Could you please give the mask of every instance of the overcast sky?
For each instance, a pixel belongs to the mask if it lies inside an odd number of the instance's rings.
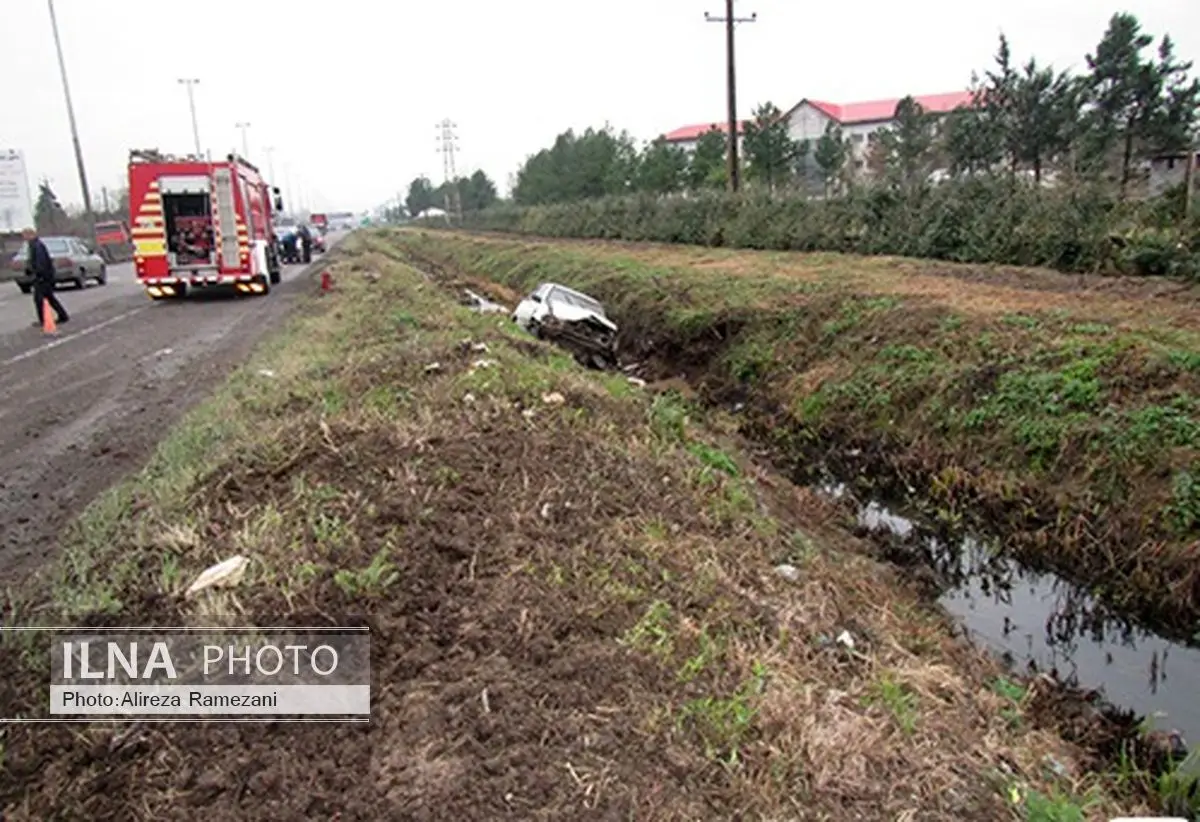
[[[723,0],[286,0],[55,0],[88,179],[97,202],[102,187],[122,188],[128,149],[143,146],[186,153],[193,145],[186,92],[178,77],[199,77],[196,95],[201,144],[222,155],[242,142],[234,123],[249,120],[249,158],[268,168],[264,147],[271,146],[276,179],[319,209],[367,209],[394,197],[417,174],[443,177],[434,124],[446,116],[458,123],[460,174],[482,168],[503,189],[524,158],[566,128],[611,123],[645,140],[684,124],[723,119],[725,62],[722,26],[704,21],[704,12],[722,13]],[[1099,0],[851,0],[737,0],[738,15],[758,14],[758,22],[738,27],[739,114],[768,99],[785,109],[805,97],[841,102],[965,89],[972,71],[987,68],[1001,30],[1008,34],[1017,57],[1082,68],[1114,11],[1132,11],[1155,37],[1170,32],[1183,59],[1200,58],[1200,0],[1128,0],[1118,5]],[[0,0],[4,36],[0,59],[6,90],[0,145],[25,151],[32,184],[47,176],[64,203],[82,202],[46,0]]]

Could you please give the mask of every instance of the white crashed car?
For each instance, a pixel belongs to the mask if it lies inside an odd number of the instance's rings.
[[[618,327],[608,318],[601,303],[586,294],[555,283],[542,283],[517,306],[512,315],[512,320],[535,336],[556,341],[573,350],[579,360],[603,368],[615,363]]]

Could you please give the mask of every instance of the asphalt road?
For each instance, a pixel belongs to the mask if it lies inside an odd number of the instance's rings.
[[[252,347],[304,295],[319,287],[306,272],[319,269],[320,256],[311,267],[291,266],[284,269],[283,282],[267,296],[196,297],[181,301],[152,302],[135,281],[130,264],[109,267],[108,285],[63,289],[58,295],[72,318],[51,338],[30,325],[36,317],[31,299],[10,282],[0,283],[0,584],[12,584],[54,555],[60,530],[99,493],[142,464],[176,419],[204,396],[247,355]]]

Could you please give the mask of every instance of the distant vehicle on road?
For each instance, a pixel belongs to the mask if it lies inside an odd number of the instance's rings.
[[[352,230],[358,227],[356,218],[354,214],[349,212],[335,212],[327,215],[328,224],[331,230]]]
[[[97,223],[95,227],[96,244],[98,248],[98,253],[109,263],[122,262],[132,259],[133,248],[128,227],[124,221],[114,221],[110,222]]]
[[[99,255],[89,250],[85,243],[79,238],[67,236],[51,236],[41,238],[54,262],[56,283],[71,282],[81,289],[85,288],[88,280],[94,279],[100,285],[105,285],[107,281],[106,263]],[[28,246],[23,244],[19,251],[11,258],[10,268],[16,272],[15,281],[22,292],[27,294],[31,292],[34,278],[24,272],[28,253]]]
[[[312,238],[312,246],[314,251],[318,253],[324,253],[326,250],[326,243],[325,238],[321,230],[314,224],[309,226],[310,234]]]
[[[321,234],[325,234],[329,229],[329,223],[327,215],[323,213],[314,213],[310,215],[310,220],[313,226],[317,228]]]

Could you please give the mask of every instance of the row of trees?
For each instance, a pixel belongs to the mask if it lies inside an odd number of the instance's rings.
[[[61,204],[49,181],[44,179],[39,183],[37,196],[34,205],[34,219],[37,230],[44,235],[63,235],[88,236],[88,226],[85,213],[79,207],[69,211]],[[122,189],[111,198],[105,197],[103,203],[97,205],[94,214],[96,222],[128,220],[128,190]]]
[[[465,213],[477,212],[496,204],[499,199],[497,188],[491,179],[480,169],[468,177],[461,177],[435,187],[427,177],[418,177],[410,182],[404,202],[404,210],[408,216],[415,217],[431,208],[436,208],[453,212],[460,209]],[[402,216],[397,209],[389,209],[385,215],[389,220]]]
[[[771,102],[758,107],[744,129],[742,154],[747,181],[771,190],[811,182],[831,194],[866,176],[895,187],[922,186],[938,168],[955,177],[1026,172],[1040,183],[1050,173],[1078,179],[1111,181],[1122,197],[1128,194],[1143,158],[1182,153],[1193,145],[1200,93],[1200,81],[1189,76],[1193,63],[1178,60],[1172,40],[1165,35],[1148,55],[1154,41],[1132,14],[1114,14],[1094,53],[1087,55],[1087,73],[1076,76],[1042,65],[1033,57],[1021,65],[1014,60],[1008,39],[1002,35],[992,68],[973,80],[973,103],[945,115],[928,113],[911,96],[899,102],[891,127],[872,133],[861,156],[836,122],[831,122],[823,136],[811,142],[793,140],[783,112]],[[606,128],[559,134],[553,145],[530,156],[518,172],[512,198],[519,205],[547,204],[639,192],[662,194],[724,187],[726,183],[726,135],[715,129],[702,135],[691,153],[658,139],[640,150],[629,134]]]

